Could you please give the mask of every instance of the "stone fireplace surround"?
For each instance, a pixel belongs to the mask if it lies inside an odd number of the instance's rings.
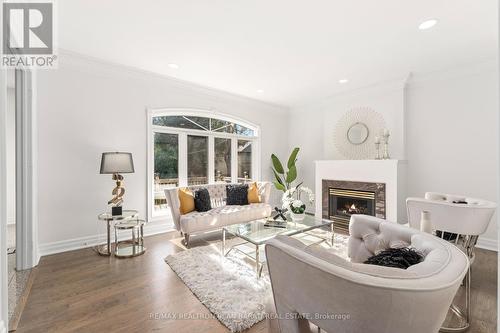
[[[386,215],[386,208],[385,183],[362,182],[356,181],[328,180],[322,179],[322,218],[326,219],[330,219],[329,212],[329,190],[334,188],[341,189],[374,192],[375,196],[375,216],[381,218],[385,219]]]
[[[324,195],[323,191],[329,191],[327,186],[324,190],[323,181],[341,181],[351,185],[359,183],[385,184],[385,219],[392,222],[397,222],[403,224],[407,222],[406,205],[405,201],[406,197],[406,172],[407,162],[403,160],[323,160],[319,161],[315,161],[315,194],[317,199],[315,203],[315,215],[320,218],[324,218],[325,210],[328,215],[328,200],[324,206]],[[379,209],[379,214],[381,214],[380,206]]]

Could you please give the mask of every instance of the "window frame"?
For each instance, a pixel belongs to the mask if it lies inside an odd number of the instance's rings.
[[[171,220],[171,214],[169,209],[166,214],[154,214],[153,209],[154,200],[153,196],[154,166],[154,133],[161,133],[174,134],[178,135],[179,149],[178,173],[179,181],[179,186],[187,186],[187,136],[191,135],[204,136],[208,137],[208,184],[215,183],[214,138],[230,138],[232,142],[231,145],[231,183],[237,183],[238,175],[238,163],[237,144],[238,140],[246,140],[252,142],[252,179],[259,180],[261,176],[261,145],[260,126],[243,119],[210,110],[191,108],[147,108],[147,212],[148,222],[160,221],[167,219]],[[187,129],[172,127],[153,125],[153,118],[160,116],[192,116],[212,118],[239,124],[253,130],[254,136],[249,136],[231,133],[209,131],[194,129]]]

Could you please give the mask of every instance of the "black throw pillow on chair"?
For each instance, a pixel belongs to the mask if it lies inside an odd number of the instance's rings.
[[[424,257],[420,252],[412,248],[406,247],[402,248],[391,248],[383,251],[373,256],[368,258],[363,264],[367,264],[406,269],[410,266],[417,264],[423,261]]]
[[[229,205],[247,205],[249,204],[248,199],[248,186],[247,184],[243,184],[241,185],[227,185],[226,187],[227,199],[226,204]]]
[[[199,212],[204,212],[208,211],[212,209],[211,204],[210,195],[207,188],[200,188],[194,192],[195,210]]]

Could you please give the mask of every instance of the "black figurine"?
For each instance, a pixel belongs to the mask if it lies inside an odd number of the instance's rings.
[[[272,214],[274,214],[273,219],[276,220],[279,218],[280,218],[284,221],[286,221],[286,218],[284,214],[287,212],[287,209],[281,209],[277,207],[274,208],[275,212]]]

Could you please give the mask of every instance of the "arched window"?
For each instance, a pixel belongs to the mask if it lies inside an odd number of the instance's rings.
[[[243,183],[259,179],[260,166],[258,157],[259,143],[259,127],[246,121],[204,110],[182,109],[148,110],[148,190],[149,194],[148,213],[150,221],[169,214],[163,189],[170,187],[206,184],[219,182],[230,183]]]

